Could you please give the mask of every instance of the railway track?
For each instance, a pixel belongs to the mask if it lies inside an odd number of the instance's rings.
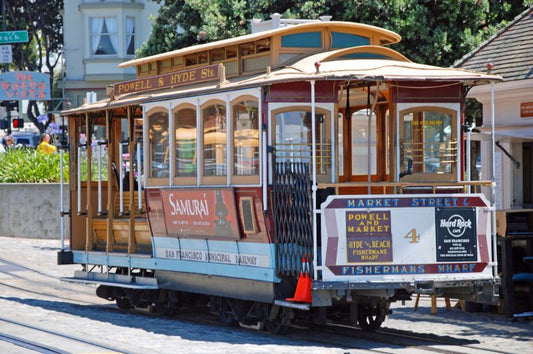
[[[127,351],[127,350],[87,339],[66,334],[43,327],[27,324],[22,322],[0,317],[0,340],[9,343],[14,346],[36,352],[43,353],[58,353],[91,352],[97,352],[101,353],[110,352],[118,353]]]
[[[110,323],[109,327],[127,334],[132,328],[153,333],[165,333],[171,341],[177,340],[187,332],[188,327],[200,326],[210,333],[229,333],[230,338],[243,336],[253,338],[253,343],[293,343],[312,352],[329,353],[435,353],[444,354],[473,353],[477,354],[490,353],[514,354],[515,350],[497,350],[489,345],[463,335],[447,335],[415,333],[409,330],[382,328],[374,333],[365,332],[353,326],[333,325],[317,327],[296,323],[289,329],[289,333],[283,336],[275,337],[267,332],[249,328],[231,329],[220,323],[217,317],[208,311],[193,308],[182,311],[177,315],[160,319],[146,310],[121,311],[113,304],[96,298],[93,287],[65,285],[59,282],[57,278],[4,259],[0,259],[0,266],[5,265],[0,271],[0,287],[2,287],[2,300],[13,301],[32,306],[41,306],[39,300],[44,298],[42,308],[46,311],[61,311],[69,315],[76,327],[81,326],[84,317]],[[93,333],[85,335],[103,341],[103,343],[88,340],[77,336],[77,331],[56,332],[57,326],[41,327],[41,322],[23,323],[28,317],[4,316],[0,318],[0,342],[13,347],[32,352],[42,352],[47,353],[111,351],[128,352],[135,350],[134,343],[114,342],[104,334],[101,338]],[[192,341],[203,341],[199,332],[196,336],[188,337]],[[128,347],[120,349],[105,343],[106,339],[110,343]],[[232,339],[222,341],[223,345],[232,345]],[[11,292],[13,297],[6,296],[6,289]],[[51,297],[55,304],[46,303]],[[118,316],[121,320],[109,320]],[[140,315],[145,316],[145,321]]]

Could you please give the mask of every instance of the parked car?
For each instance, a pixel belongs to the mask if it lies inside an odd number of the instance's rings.
[[[11,134],[15,141],[14,142],[15,146],[20,146],[31,147],[36,148],[39,143],[40,134],[37,132],[16,132]]]

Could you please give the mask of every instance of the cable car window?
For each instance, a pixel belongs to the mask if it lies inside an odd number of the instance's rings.
[[[91,128],[92,131],[91,136],[91,141],[88,142],[91,146],[91,181],[97,181],[99,174],[102,181],[108,181],[107,158],[107,146],[98,144],[98,141],[106,140],[106,130],[105,126],[99,125],[93,125]],[[83,144],[87,143],[87,135],[85,132],[85,125],[81,125],[79,131],[80,143],[82,145],[80,153],[81,181],[87,181],[87,145]]]
[[[149,177],[156,178],[163,178],[169,176],[168,159],[169,146],[168,131],[169,120],[167,112],[155,112],[157,113],[150,114],[148,118],[150,164]]]
[[[250,176],[259,174],[259,134],[258,111],[258,105],[256,101],[243,100],[233,106],[233,174],[236,176]]]
[[[417,111],[405,113],[402,115],[403,121],[402,134],[400,144],[400,156],[402,176],[405,176],[414,173],[449,175],[454,172],[457,150],[457,144],[453,129],[452,114],[438,111]]]
[[[368,175],[368,162],[370,158],[370,174],[376,174],[376,117],[374,113],[370,116],[370,128],[369,125],[368,109],[363,109],[352,114],[352,119],[351,123],[352,129],[352,175]],[[370,144],[370,155],[369,152],[369,142]],[[369,127],[370,129],[370,137],[369,134]]]
[[[203,134],[203,176],[223,176],[227,175],[227,143],[226,112],[225,105],[219,104],[211,104],[202,110]]]
[[[312,140],[311,121],[311,112],[305,111],[284,111],[276,114],[275,118],[276,122],[276,156],[278,162],[288,161],[295,162],[302,162],[311,163],[311,149]],[[331,163],[330,147],[326,140],[326,115],[318,112],[315,116],[316,132],[316,139],[317,173],[322,174],[326,173],[326,169]]]
[[[197,174],[197,155],[196,157],[197,146],[196,111],[191,108],[185,108],[174,113],[176,127],[175,134],[176,158],[176,176],[182,176],[195,177]]]

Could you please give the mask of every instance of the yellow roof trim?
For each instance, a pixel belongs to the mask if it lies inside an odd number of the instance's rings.
[[[348,55],[352,54],[365,53],[381,55],[385,56],[391,59],[407,62],[413,62],[400,53],[396,51],[386,47],[373,45],[365,45],[367,46],[362,46],[347,48],[345,48],[331,52],[326,52],[323,54],[331,54],[323,57],[321,61],[326,61],[342,57]]]
[[[260,32],[237,37],[188,47],[147,57],[132,60],[119,64],[120,68],[135,66],[189,54],[219,48],[236,45],[269,37],[275,35],[282,35],[300,32],[307,29],[321,29],[330,27],[339,28],[343,28],[350,32],[355,33],[368,32],[369,37],[373,36],[377,36],[380,41],[385,41],[389,44],[397,43],[401,40],[401,36],[394,32],[375,26],[351,22],[333,21],[326,21],[322,22],[315,22],[280,28],[268,31]]]

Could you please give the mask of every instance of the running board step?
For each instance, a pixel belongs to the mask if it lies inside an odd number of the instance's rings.
[[[299,303],[291,302],[283,300],[275,300],[274,304],[278,306],[283,307],[293,308],[301,310],[310,310],[311,305],[309,304],[303,303]]]
[[[156,278],[132,276],[110,273],[101,273],[91,272],[75,271],[74,277],[63,277],[59,279],[62,281],[74,283],[95,284],[127,288],[136,289],[159,289]]]

